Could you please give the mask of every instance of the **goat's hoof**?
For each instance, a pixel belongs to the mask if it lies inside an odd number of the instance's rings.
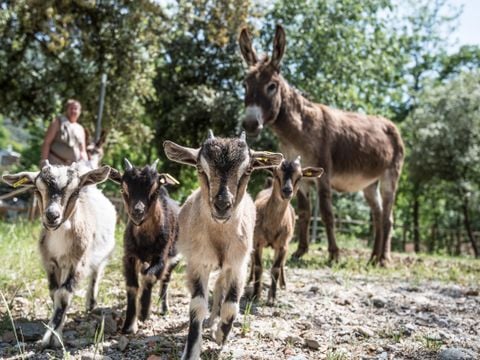
[[[338,263],[340,256],[340,252],[337,248],[336,250],[329,251],[329,257],[328,262],[329,264]]]
[[[137,333],[138,329],[138,325],[137,324],[133,324],[129,326],[128,327],[124,326],[121,331],[122,334],[133,334]]]
[[[216,321],[216,317],[210,316],[209,318],[204,321],[203,326],[205,328],[212,328]]]
[[[274,307],[276,302],[274,298],[269,298],[266,303],[266,305],[270,307]]]

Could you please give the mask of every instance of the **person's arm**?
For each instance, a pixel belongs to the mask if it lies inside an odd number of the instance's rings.
[[[44,141],[41,149],[41,153],[40,166],[42,166],[42,164],[48,157],[50,150],[51,143],[52,143],[56,135],[60,128],[60,121],[57,117],[50,125],[47,130],[45,134]]]
[[[85,160],[89,160],[88,155],[86,151],[86,134],[84,129],[83,126],[81,128],[83,133],[83,137],[82,135],[83,140],[80,144],[80,155],[81,159]]]

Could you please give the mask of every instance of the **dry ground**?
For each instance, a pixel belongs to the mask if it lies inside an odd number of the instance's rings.
[[[394,254],[394,260],[389,269],[367,268],[368,249],[347,249],[343,251],[343,260],[330,268],[325,262],[325,251],[316,245],[304,261],[287,263],[287,290],[279,290],[277,306],[269,307],[262,302],[254,304],[246,300],[242,301],[242,313],[234,324],[233,333],[221,351],[211,339],[209,330],[205,331],[202,359],[327,359],[332,360],[355,359],[437,359],[442,350],[449,348],[463,348],[473,358],[480,358],[480,298],[479,294],[480,260],[468,259]],[[169,293],[171,310],[167,316],[160,316],[157,291],[151,319],[142,325],[136,335],[125,337],[117,333],[125,311],[125,294],[120,265],[122,250],[118,245],[101,286],[98,304],[103,307],[90,314],[84,314],[85,287],[79,291],[70,310],[64,332],[65,349],[40,351],[35,341],[44,331],[51,307],[44,275],[39,263],[35,244],[39,226],[0,224],[0,285],[5,301],[0,301],[0,358],[50,359],[55,358],[86,359],[98,358],[123,359],[178,359],[181,353],[187,330],[189,300],[183,282],[183,266],[174,275]],[[268,256],[264,278],[264,298],[269,284],[268,272],[271,260]],[[11,324],[12,318],[18,331],[18,342]]]

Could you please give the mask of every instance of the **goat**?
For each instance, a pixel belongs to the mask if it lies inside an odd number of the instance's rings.
[[[386,118],[342,111],[310,101],[289,85],[280,74],[280,63],[285,50],[286,38],[283,28],[279,25],[276,30],[271,58],[258,59],[246,28],[242,30],[239,40],[240,48],[243,56],[250,68],[244,82],[246,90],[245,95],[246,116],[242,126],[251,134],[258,134],[265,125],[269,125],[279,138],[281,150],[286,154],[300,154],[305,163],[311,166],[319,166],[325,169],[326,175],[317,181],[321,216],[326,229],[330,259],[337,260],[339,256],[335,235],[335,222],[332,206],[332,189],[342,192],[354,192],[362,190],[371,209],[375,231],[375,241],[370,262],[383,264],[390,260],[391,237],[393,221],[393,206],[404,157],[404,147],[400,133],[395,124]],[[308,251],[308,227],[310,220],[310,208],[307,192],[299,191],[298,195],[300,235],[298,249],[293,256],[300,257]]]
[[[254,236],[254,252],[252,256],[250,277],[248,281],[254,280],[254,290],[253,295],[255,300],[259,300],[261,295],[262,274],[263,270],[262,259],[262,252],[264,247],[269,246],[274,249],[274,258],[271,273],[271,286],[269,291],[267,303],[273,305],[276,299],[277,282],[283,289],[286,285],[284,267],[289,243],[294,233],[295,219],[295,212],[290,202],[292,198],[296,194],[300,184],[300,180],[305,177],[318,178],[324,173],[322,168],[307,167],[302,169],[299,156],[295,161],[284,160],[278,167],[273,170],[273,178],[271,187],[263,190],[257,195],[255,202],[257,214]]]
[[[75,163],[69,166],[53,166],[48,163],[38,172],[23,172],[3,176],[3,180],[14,187],[23,186],[33,187],[39,204],[43,226],[39,246],[43,264],[47,273],[50,295],[54,303],[54,311],[47,330],[41,341],[42,347],[61,346],[61,335],[66,313],[77,285],[87,275],[91,275],[86,300],[86,308],[88,312],[95,307],[99,282],[108,259],[114,248],[114,232],[116,221],[116,214],[113,204],[94,186],[89,186],[105,181],[111,169],[107,166],[85,172],[81,165]],[[51,336],[55,330],[58,336]]]
[[[121,185],[121,191],[126,210],[129,217],[124,236],[124,249],[123,264],[127,290],[127,308],[125,321],[122,329],[122,333],[134,333],[138,330],[137,321],[137,299],[140,292],[138,317],[142,322],[149,318],[152,289],[157,280],[161,280],[162,313],[168,313],[167,291],[172,271],[178,262],[177,257],[176,243],[178,234],[178,220],[179,206],[169,196],[163,185],[179,183],[168,174],[159,174],[156,169],[158,160],[142,169],[133,166],[126,158],[123,176],[115,169],[111,170],[110,179]],[[139,274],[141,279],[141,291],[139,291]]]
[[[189,331],[182,359],[196,359],[200,357],[202,337],[202,324],[208,312],[207,296],[209,274],[212,270],[221,269],[214,288],[211,314],[206,323],[207,328],[213,326],[220,315],[222,324],[217,324],[215,335],[216,342],[223,345],[232,327],[233,322],[238,313],[239,301],[243,291],[247,269],[248,258],[252,250],[253,234],[255,222],[255,206],[250,196],[245,192],[252,170],[277,166],[284,157],[280,154],[249,150],[244,132],[240,138],[215,138],[211,132],[209,138],[197,149],[184,147],[167,140],[163,144],[166,155],[170,160],[196,167],[200,185],[187,199],[181,209],[179,216],[180,227],[178,244],[179,250],[185,257],[187,264],[187,284],[191,294]]]

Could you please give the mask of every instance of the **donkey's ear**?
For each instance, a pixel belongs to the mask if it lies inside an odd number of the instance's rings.
[[[6,174],[2,176],[2,180],[9,185],[15,188],[20,187],[33,187],[35,179],[39,173],[40,172],[19,172],[21,173],[13,174]]]
[[[240,34],[239,41],[240,49],[243,56],[243,57],[248,65],[251,66],[255,65],[258,61],[255,50],[253,49],[252,42],[251,38],[246,27],[244,28],[243,28]]]
[[[116,169],[111,167],[109,175],[109,179],[118,184],[120,184],[122,180],[122,176],[120,172]]]
[[[171,160],[179,163],[193,166],[197,166],[197,160],[199,153],[200,149],[195,149],[182,146],[168,140],[163,143],[164,150],[167,158]]]
[[[306,167],[302,169],[302,176],[305,177],[315,178],[319,178],[323,175],[324,171],[324,169],[319,167]]]
[[[159,174],[159,183],[162,185],[176,185],[180,184],[179,181],[174,178],[174,177],[167,173],[161,173],[163,174]]]
[[[278,166],[284,159],[282,153],[275,153],[264,151],[251,151],[252,164],[252,168],[255,169],[269,168]]]
[[[105,165],[99,168],[90,171],[82,175],[80,181],[80,186],[84,186],[97,184],[105,181],[108,179],[111,168],[110,167]]]
[[[284,54],[286,43],[286,37],[285,32],[282,26],[281,25],[277,25],[273,45],[271,63],[274,67],[278,69],[282,58]]]

